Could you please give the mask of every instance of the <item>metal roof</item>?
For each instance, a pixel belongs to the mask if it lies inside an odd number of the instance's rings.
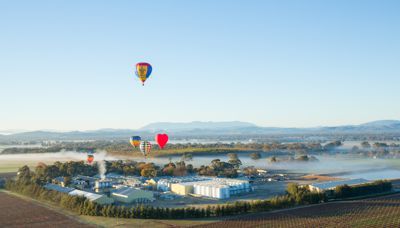
[[[49,184],[44,185],[44,189],[45,188],[49,190],[52,190],[64,193],[68,193],[76,189],[73,188],[65,187],[58,186],[60,185],[53,184],[47,183]]]
[[[359,179],[354,179],[335,181],[321,182],[310,184],[310,186],[321,189],[326,190],[334,188],[338,186],[347,185],[351,186],[352,185],[357,185],[371,182],[369,181],[361,178]]]
[[[126,187],[122,187],[118,189],[117,189],[111,193],[114,194],[124,196],[128,196],[134,193],[138,192],[142,192],[145,190],[135,189],[137,188],[128,187],[124,186]]]
[[[102,195],[93,193],[80,190],[74,190],[68,193],[69,195],[78,196],[82,196],[92,201],[96,200],[104,196]]]

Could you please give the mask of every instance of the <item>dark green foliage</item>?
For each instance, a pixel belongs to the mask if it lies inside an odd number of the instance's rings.
[[[328,150],[332,150],[338,147],[343,145],[341,141],[334,141],[332,142],[331,142],[325,145],[324,148],[324,149],[330,151]]]
[[[372,183],[363,184],[359,185],[353,186],[344,185],[336,187],[334,197],[337,198],[345,198],[359,196],[378,193],[390,191],[392,189],[392,185],[390,181],[385,181],[379,180],[381,181],[376,181]]]
[[[233,178],[238,176],[236,165],[234,165],[229,162],[223,162],[219,160],[221,159],[216,159],[212,160],[210,165],[206,166],[202,166],[199,168],[194,170],[200,175],[209,176],[220,176],[229,177]],[[240,163],[241,164],[240,160],[238,160]]]

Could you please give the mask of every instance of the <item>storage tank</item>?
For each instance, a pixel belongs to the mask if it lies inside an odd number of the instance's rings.
[[[229,188],[225,188],[224,190],[224,194],[225,198],[230,198],[230,192]]]

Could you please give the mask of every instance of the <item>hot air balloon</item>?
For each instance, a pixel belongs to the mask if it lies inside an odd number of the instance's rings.
[[[88,154],[87,159],[88,164],[91,164],[93,162],[94,158],[93,154]]]
[[[135,72],[137,76],[141,81],[143,86],[144,86],[144,82],[149,78],[152,71],[152,67],[149,63],[141,62],[136,64],[136,70]]]
[[[151,143],[147,141],[141,141],[140,144],[139,149],[140,147],[140,150],[144,156],[148,156],[146,155],[149,154],[151,150]]]
[[[156,141],[160,148],[161,149],[163,149],[166,144],[167,144],[168,140],[168,135],[166,134],[157,134],[155,137],[155,141]]]
[[[130,142],[132,146],[136,148],[140,145],[141,137],[139,136],[133,136],[130,138]]]

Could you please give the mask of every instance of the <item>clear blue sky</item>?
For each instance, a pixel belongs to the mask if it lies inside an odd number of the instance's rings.
[[[151,122],[164,121],[184,122],[196,120],[207,121],[223,121],[238,120],[252,122],[262,126],[302,127],[327,125],[356,124],[379,119],[400,119],[400,1],[236,1],[232,0],[172,1],[0,1],[0,129],[55,129],[59,130],[113,128],[137,128]],[[152,75],[143,88],[134,74],[134,64],[145,60],[153,65]]]

